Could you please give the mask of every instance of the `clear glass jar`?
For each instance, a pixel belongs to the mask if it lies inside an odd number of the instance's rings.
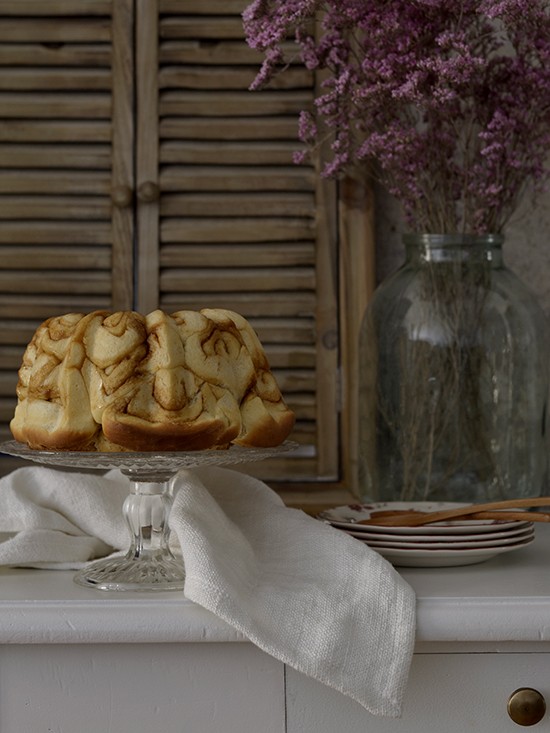
[[[546,425],[549,381],[549,339],[547,319],[532,294],[503,263],[501,236],[406,235],[406,263],[377,289],[365,315],[360,335],[359,473],[360,491],[365,500],[390,501],[476,501],[535,496],[546,491],[548,456]]]

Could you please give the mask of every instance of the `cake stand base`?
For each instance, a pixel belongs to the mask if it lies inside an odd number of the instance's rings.
[[[182,590],[185,573],[182,557],[176,558],[171,549],[169,542],[170,532],[168,522],[172,499],[170,483],[177,473],[177,468],[146,468],[133,466],[119,469],[130,481],[130,491],[121,508],[130,533],[130,546],[125,556],[117,555],[90,563],[74,577],[75,582],[82,586],[111,591],[149,591]]]
[[[182,557],[173,553],[170,544],[170,532],[168,520],[172,503],[171,483],[180,469],[217,465],[244,464],[265,459],[296,448],[297,444],[289,441],[272,448],[246,448],[233,445],[230,449],[159,453],[149,452],[135,453],[131,452],[109,453],[34,450],[13,440],[0,444],[0,452],[19,457],[47,466],[102,470],[117,468],[129,481],[129,493],[123,504],[122,512],[129,530],[130,544],[127,552],[91,562],[74,576],[75,582],[81,586],[107,591],[160,591],[183,590],[185,571]]]
[[[183,590],[185,574],[182,559],[164,554],[158,557],[118,557],[102,559],[93,562],[74,575],[74,582],[85,587],[108,591],[160,591]]]

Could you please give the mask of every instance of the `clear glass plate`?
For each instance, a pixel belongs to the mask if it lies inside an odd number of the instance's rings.
[[[180,452],[116,452],[60,451],[36,450],[13,440],[0,444],[0,452],[29,460],[33,462],[52,466],[95,469],[110,469],[115,468],[134,471],[176,471],[183,468],[210,465],[227,465],[264,460],[296,449],[299,445],[291,441],[286,441],[281,445],[271,448],[244,447],[233,445],[227,449]]]

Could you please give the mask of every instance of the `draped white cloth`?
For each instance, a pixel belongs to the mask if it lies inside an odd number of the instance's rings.
[[[257,479],[227,468],[210,467],[181,471],[176,478],[170,524],[174,540],[178,540],[186,567],[185,596],[216,614],[266,652],[295,669],[349,696],[375,715],[399,717],[415,639],[415,596],[411,588],[382,556],[346,534],[285,505],[271,489]],[[0,564],[39,567],[77,568],[87,561],[128,547],[128,532],[122,514],[122,504],[128,493],[128,482],[116,469],[101,475],[66,472],[37,466],[21,468],[0,479],[0,532],[14,534],[0,544]]]

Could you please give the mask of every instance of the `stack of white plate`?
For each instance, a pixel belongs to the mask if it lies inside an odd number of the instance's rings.
[[[381,503],[347,505],[322,512],[318,518],[358,539],[374,549],[395,565],[413,567],[435,567],[467,565],[482,562],[500,554],[522,548],[534,541],[534,523],[529,521],[475,520],[467,518],[414,527],[400,526],[380,526],[360,523],[372,517],[373,512],[411,510],[427,512],[449,509],[467,505],[458,503],[428,502],[387,502]]]

